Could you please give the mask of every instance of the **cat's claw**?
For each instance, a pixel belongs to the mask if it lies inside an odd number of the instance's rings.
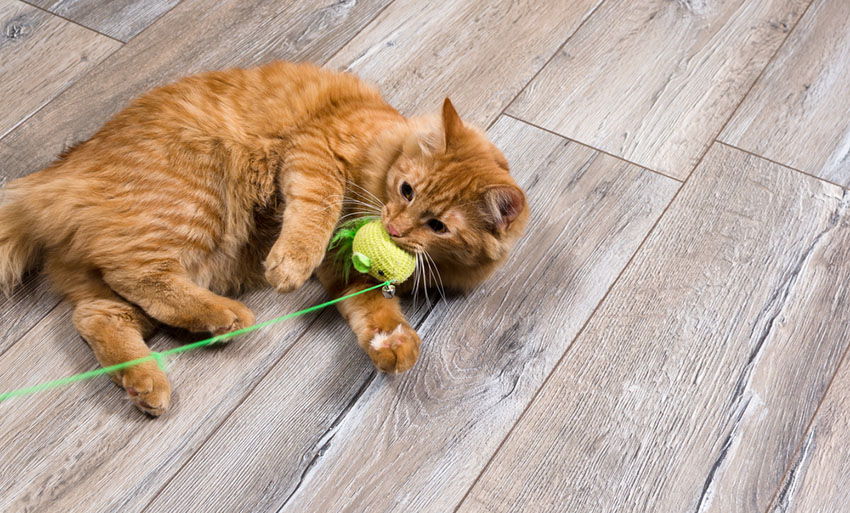
[[[419,354],[419,348],[421,341],[417,333],[411,328],[400,324],[390,332],[377,332],[368,345],[367,351],[374,364],[380,371],[394,374],[403,372],[411,368],[415,363]]]

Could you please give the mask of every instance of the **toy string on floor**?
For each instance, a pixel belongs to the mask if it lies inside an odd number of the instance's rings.
[[[153,352],[148,356],[105,367],[28,387],[10,391],[0,394],[0,402],[13,397],[27,395],[113,372],[149,361],[156,361],[159,367],[165,371],[164,358],[170,355],[199,348],[299,316],[318,310],[350,298],[391,284],[390,280],[366,289],[295,312],[244,328],[192,343],[173,348],[162,352]]]

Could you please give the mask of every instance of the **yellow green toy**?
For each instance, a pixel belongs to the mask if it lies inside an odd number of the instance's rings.
[[[395,285],[404,282],[414,273],[416,265],[416,256],[408,252],[396,245],[379,220],[366,218],[355,220],[342,225],[332,239],[329,248],[336,251],[336,261],[347,283],[351,267],[362,273],[370,275],[380,281],[388,281]],[[385,293],[394,292],[394,288],[385,290]]]

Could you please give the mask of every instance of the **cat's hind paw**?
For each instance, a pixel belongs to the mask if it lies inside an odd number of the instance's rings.
[[[154,417],[162,415],[169,407],[171,395],[171,386],[164,372],[152,362],[142,364],[124,369],[121,382],[135,406],[143,412]]]

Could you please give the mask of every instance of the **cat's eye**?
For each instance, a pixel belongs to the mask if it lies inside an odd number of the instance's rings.
[[[431,218],[433,219],[428,220],[426,224],[431,228],[431,230],[437,233],[446,233],[448,230],[444,223],[443,223],[437,219]]]
[[[402,196],[408,201],[412,201],[414,195],[414,191],[412,187],[406,181],[401,184],[400,192]]]

